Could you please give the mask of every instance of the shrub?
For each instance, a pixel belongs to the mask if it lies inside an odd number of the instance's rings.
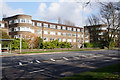
[[[114,48],[115,46],[115,42],[113,41],[111,41],[110,46],[110,48]]]
[[[12,51],[14,49],[20,49],[20,39],[18,38],[16,39],[14,39],[11,43],[11,47]],[[28,44],[23,38],[22,41],[22,49],[28,49]]]
[[[59,42],[58,40],[54,40],[49,42],[45,42],[41,43],[43,44],[43,49],[48,49],[61,48],[71,48],[72,46],[70,43],[66,42]]]
[[[88,48],[92,48],[93,46],[93,44],[91,43],[84,43],[84,47]]]
[[[10,39],[9,35],[5,32],[1,30],[0,31],[0,39]],[[2,41],[2,47],[7,47],[9,42],[10,41]],[[2,35],[1,36],[1,34],[2,34]]]

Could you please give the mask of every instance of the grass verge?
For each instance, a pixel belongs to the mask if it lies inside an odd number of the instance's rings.
[[[19,53],[19,54],[23,54],[36,53],[42,53],[55,52],[60,52],[73,51],[84,51],[97,50],[104,50],[102,49],[96,48],[98,49],[85,49],[73,50],[60,50],[52,51],[54,50],[48,51],[38,51],[26,52]]]
[[[66,77],[58,79],[59,80],[120,80],[120,63],[119,63],[117,64],[116,64],[105,67],[97,69],[87,72],[80,73],[72,76],[70,77]]]

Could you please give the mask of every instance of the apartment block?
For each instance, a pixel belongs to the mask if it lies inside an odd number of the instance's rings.
[[[82,46],[83,42],[83,38],[84,36],[84,42],[89,42],[89,32],[87,28],[84,29],[84,33],[86,34],[83,35],[83,28],[78,27],[74,26],[72,26],[61,24],[54,23],[43,21],[36,20],[32,20],[32,16],[28,15],[14,15],[16,16],[6,17],[8,18],[3,18],[3,22],[7,22],[8,24],[8,29],[9,35],[13,38],[19,38],[21,34],[23,36],[21,37],[27,40],[33,40],[37,37],[41,37],[45,43],[45,41],[58,40],[60,42],[69,42],[74,46],[72,47],[76,47],[80,48]]]
[[[106,25],[100,24],[98,25],[85,26],[85,28],[87,28],[90,34],[90,42],[96,42],[105,41],[106,37],[106,33],[108,29],[108,27]],[[114,42],[115,40],[115,45],[120,47],[120,29],[118,29],[116,30],[112,28],[109,28],[110,32],[109,31],[109,36],[113,36],[112,37],[115,35]],[[113,30],[114,30],[115,30],[115,33],[114,35],[111,34]]]
[[[8,26],[7,22],[3,21],[0,21],[0,32],[1,30],[7,33],[8,35]]]

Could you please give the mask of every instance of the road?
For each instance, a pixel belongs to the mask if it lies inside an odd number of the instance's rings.
[[[1,80],[44,80],[48,79],[49,80],[56,79],[62,77],[73,75],[76,73],[79,73],[87,71],[101,67],[112,64],[117,63],[120,61],[119,56],[120,58],[120,50],[101,50],[99,51],[83,51],[67,52],[63,52],[47,54],[41,54],[29,55],[17,56],[5,57],[0,57],[0,59],[2,58],[2,75],[3,79]]]

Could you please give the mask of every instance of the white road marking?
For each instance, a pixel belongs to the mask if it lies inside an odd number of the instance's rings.
[[[33,63],[31,60],[30,63]]]
[[[22,66],[22,63],[20,61],[19,64],[20,65]]]
[[[70,60],[68,58],[64,57],[63,58],[63,59],[68,60]]]
[[[40,61],[36,60],[37,63],[42,63]]]
[[[55,60],[51,58],[50,60],[52,61],[56,61]]]
[[[30,73],[34,73],[44,71],[43,69],[41,70],[40,70],[29,72]]]
[[[79,59],[78,57],[74,57],[74,58]]]

